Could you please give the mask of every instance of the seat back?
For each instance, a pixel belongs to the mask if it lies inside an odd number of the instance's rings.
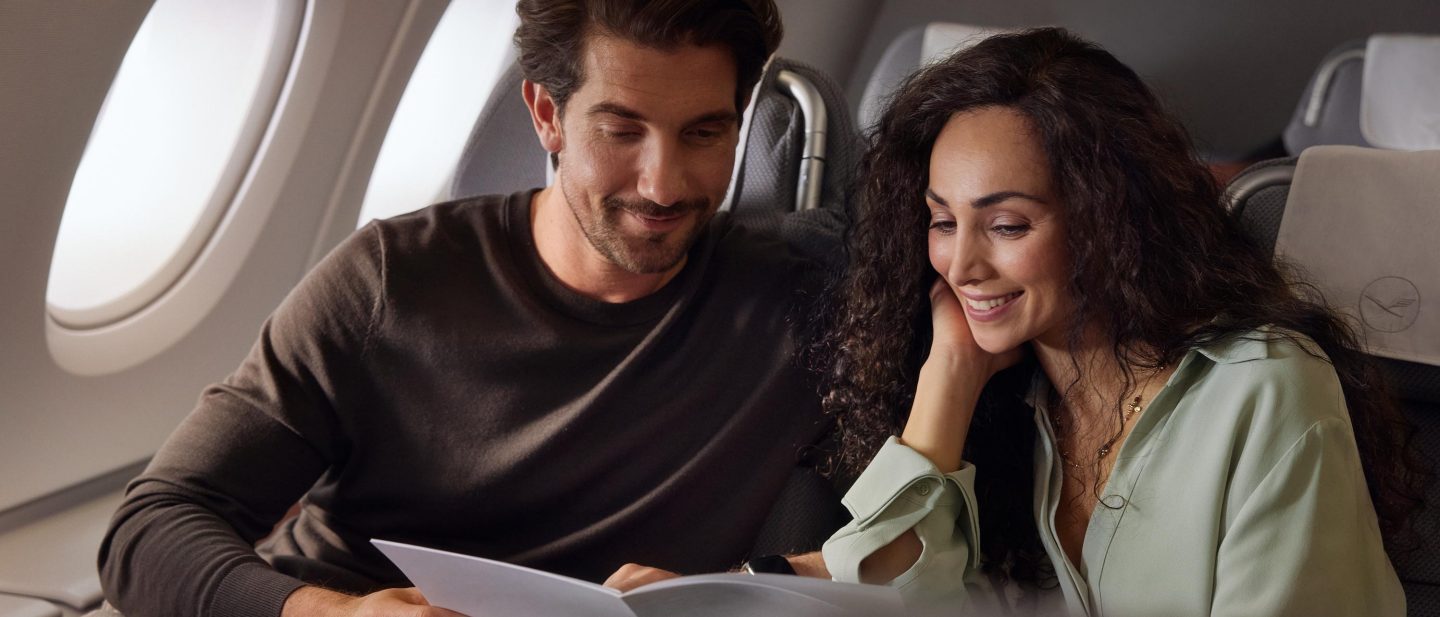
[[[1225,191],[1225,205],[1254,239],[1269,250],[1274,251],[1288,205],[1293,207],[1291,192],[1300,157],[1290,157],[1257,163],[1234,178]],[[1394,553],[1391,557],[1406,592],[1409,616],[1440,616],[1440,482],[1432,482],[1427,491],[1425,507],[1416,517],[1414,525],[1421,544],[1416,550]],[[1400,400],[1403,411],[1416,430],[1415,444],[1429,464],[1440,461],[1440,365],[1375,356]],[[1353,260],[1362,261],[1373,258],[1378,249],[1338,243],[1329,250],[1354,252]],[[1367,330],[1371,327],[1362,319],[1356,319],[1358,326]],[[1440,249],[1432,249],[1435,261],[1440,264]],[[1419,207],[1436,207],[1440,203],[1414,204]],[[1358,208],[1373,207],[1373,204],[1357,203]],[[1306,263],[1295,263],[1303,269]]]
[[[530,115],[522,97],[523,72],[518,63],[512,62],[497,80],[473,127],[451,180],[448,198],[452,199],[491,194],[506,194],[547,185],[548,154],[540,144],[534,130]]]
[[[1392,35],[1378,34],[1365,39],[1349,41],[1335,48],[1320,63],[1301,96],[1291,120],[1282,135],[1286,151],[1293,156],[1314,145],[1346,145],[1414,150],[1440,148],[1440,78],[1440,65],[1436,64],[1440,35]],[[1394,135],[1397,130],[1402,133],[1416,132],[1418,136],[1407,135],[1397,140]]]
[[[729,208],[739,213],[762,212],[792,212],[824,208],[843,208],[858,157],[859,142],[853,122],[840,89],[833,80],[819,70],[799,62],[775,57],[767,68],[758,85],[747,115],[744,139],[731,191]]]
[[[947,54],[969,46],[988,36],[1006,31],[1005,29],[957,23],[934,22],[906,29],[889,44],[867,80],[858,108],[859,125],[862,130],[868,130],[875,125],[887,99],[906,78],[925,65]]]
[[[844,207],[846,190],[858,153],[854,126],[837,85],[819,70],[778,57],[768,65],[745,114],[731,191],[722,208],[742,212],[790,212],[820,207]],[[454,199],[484,194],[507,193],[547,185],[548,155],[539,144],[520,91],[524,77],[518,63],[512,63],[498,80],[471,133],[452,178],[448,197]]]

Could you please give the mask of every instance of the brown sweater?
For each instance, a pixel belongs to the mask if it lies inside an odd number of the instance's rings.
[[[100,562],[107,598],[130,617],[278,615],[288,593],[306,582],[356,593],[409,584],[368,540],[389,539],[499,559],[599,582],[627,561],[688,573],[733,568],[747,552],[801,448],[826,432],[812,378],[794,361],[796,308],[812,294],[820,267],[773,234],[748,229],[721,213],[700,238],[682,272],[657,293],[630,303],[608,304],[578,295],[562,285],[541,263],[531,238],[528,192],[447,203],[368,226],[354,234],[311,272],[263,325],[258,342],[236,372],[204,392],[196,407],[130,488],[101,549]],[[257,550],[253,547],[298,499],[303,507]]]

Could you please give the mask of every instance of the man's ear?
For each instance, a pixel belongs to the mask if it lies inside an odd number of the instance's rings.
[[[563,137],[559,109],[546,87],[528,80],[523,80],[522,89],[523,97],[530,113],[537,136],[543,148],[550,153],[557,153],[563,149]]]

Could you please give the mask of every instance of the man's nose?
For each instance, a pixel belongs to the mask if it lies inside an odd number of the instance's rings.
[[[673,205],[685,199],[688,193],[684,156],[679,145],[674,140],[664,139],[657,139],[648,146],[642,160],[638,181],[637,190],[641,197],[663,206]]]

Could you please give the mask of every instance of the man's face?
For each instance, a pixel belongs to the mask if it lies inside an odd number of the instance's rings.
[[[689,247],[719,207],[731,178],[740,116],[735,108],[736,70],[732,55],[725,48],[686,46],[667,51],[641,47],[620,39],[594,35],[587,42],[583,57],[584,84],[572,94],[561,114],[561,141],[558,176],[560,188],[581,229],[595,250],[608,261],[631,273],[662,273],[681,264]]]

